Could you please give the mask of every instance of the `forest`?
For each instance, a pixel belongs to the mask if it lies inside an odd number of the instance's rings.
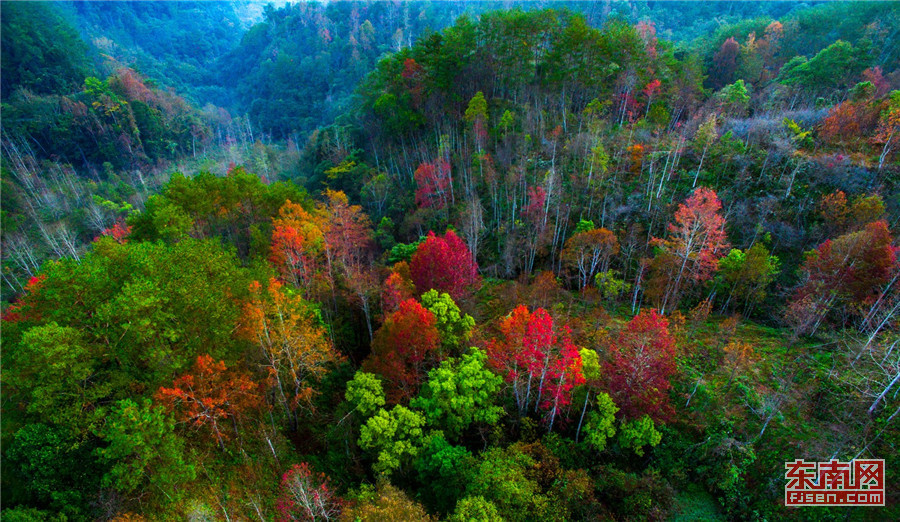
[[[900,98],[900,2],[371,1],[1,2],[0,175],[2,234],[0,353],[0,516],[9,522],[107,520],[415,521],[900,520],[900,239]],[[884,459],[884,506],[787,506],[785,464],[799,459],[815,462]]]

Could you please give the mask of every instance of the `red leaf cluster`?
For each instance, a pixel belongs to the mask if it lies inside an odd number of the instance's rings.
[[[877,297],[877,293],[891,277],[897,261],[897,249],[892,246],[892,236],[886,222],[882,220],[868,224],[864,230],[843,235],[833,240],[827,240],[810,253],[801,267],[806,276],[806,281],[798,290],[794,300],[800,300],[810,297],[816,300],[838,298],[848,299],[857,304],[861,305]]]
[[[382,326],[375,334],[372,346],[372,353],[363,365],[364,370],[379,374],[385,378],[385,392],[388,400],[395,403],[413,398],[418,392],[419,386],[426,376],[428,370],[439,362],[439,353],[440,339],[434,314],[412,298],[400,303],[399,308],[387,318]]]
[[[118,243],[122,244],[126,242],[128,237],[131,233],[132,227],[119,220],[112,226],[105,229],[100,233],[104,236],[109,236],[116,240]]]
[[[446,206],[449,198],[450,176],[450,163],[444,160],[438,160],[432,163],[421,163],[413,175],[415,179],[418,187],[415,193],[416,204],[421,208],[428,208],[441,209]]]
[[[675,224],[669,224],[668,229],[672,237],[669,244],[681,260],[688,260],[693,267],[690,274],[693,279],[701,281],[709,279],[718,268],[718,259],[725,254],[730,245],[725,230],[725,218],[719,214],[722,204],[714,190],[699,186],[694,192],[675,212]]]
[[[539,308],[532,313],[524,306],[519,306],[500,322],[502,337],[491,341],[488,347],[488,353],[492,365],[502,373],[506,381],[512,385],[514,396],[521,413],[532,407],[545,411],[551,426],[560,410],[571,403],[571,392],[574,386],[585,383],[581,367],[581,358],[577,348],[572,341],[569,327],[565,325],[555,329],[552,317],[543,309]]]
[[[276,507],[279,521],[291,521],[298,520],[303,521],[332,520],[338,517],[343,507],[344,502],[329,485],[328,477],[322,473],[314,473],[306,462],[292,466],[282,477],[280,487],[280,494],[276,502]]]
[[[604,368],[604,375],[607,380],[612,396],[626,418],[633,419],[648,415],[655,421],[664,421],[671,413],[672,409],[668,399],[668,391],[671,386],[669,380],[676,370],[675,361],[675,341],[668,331],[668,320],[655,310],[643,311],[631,320],[615,341],[608,345],[609,359]]]
[[[17,302],[10,305],[4,312],[0,318],[4,322],[16,322],[28,320],[33,321],[39,320],[40,316],[39,311],[34,305],[33,300],[38,294],[38,293],[47,277],[44,273],[30,278],[24,289],[24,295]]]
[[[543,215],[546,202],[546,190],[541,186],[533,186],[528,188],[528,202],[523,211],[523,215],[533,223],[537,223]]]
[[[411,277],[419,293],[433,289],[450,294],[453,299],[457,301],[467,296],[473,287],[479,285],[478,266],[465,243],[452,230],[448,230],[442,238],[429,231],[426,241],[420,244],[410,260],[410,267]]]

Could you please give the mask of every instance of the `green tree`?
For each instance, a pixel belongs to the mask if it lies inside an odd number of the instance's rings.
[[[620,296],[631,288],[631,284],[628,283],[623,279],[616,277],[619,272],[615,270],[611,269],[610,270],[599,272],[594,276],[594,281],[601,296],[605,299],[612,300]]]
[[[128,379],[156,388],[177,372],[189,367],[199,354],[209,351],[218,359],[234,360],[245,346],[235,338],[235,326],[240,316],[240,302],[249,295],[249,283],[256,278],[252,270],[240,267],[234,252],[225,248],[220,241],[187,239],[174,244],[128,241],[123,244],[108,236],[94,242],[92,251],[80,260],[66,259],[44,264],[41,290],[25,297],[27,304],[45,324],[55,323],[82,332],[73,337],[76,348],[60,354],[60,360],[81,358],[62,379],[85,378],[85,389]],[[90,379],[86,369],[94,366],[112,374],[106,379]],[[31,350],[11,345],[10,352],[22,352],[23,356],[50,359]],[[63,345],[57,340],[63,331],[51,330],[56,338],[45,342],[50,345]],[[37,364],[28,362],[21,367],[33,371]],[[70,395],[79,388],[70,387],[62,395]],[[31,380],[24,380],[22,386],[32,387]],[[51,346],[45,353],[50,354],[58,349]]]
[[[120,362],[134,375],[152,376],[153,380],[167,378],[170,374],[169,363],[177,357],[180,341],[179,332],[174,327],[176,320],[170,298],[152,278],[136,278],[125,283],[118,294],[114,298],[100,306],[97,311],[98,318],[104,323],[121,325],[121,336],[118,343],[114,344],[114,352]]]
[[[784,65],[778,78],[778,82],[788,85],[797,85],[810,89],[845,87],[856,78],[865,66],[862,57],[862,52],[851,44],[842,40],[838,40],[820,51],[808,61],[803,57],[795,57]]]
[[[598,353],[594,350],[585,348],[579,350],[582,364],[582,372],[585,382],[583,386],[579,387],[579,392],[584,393],[584,400],[576,432],[575,439],[578,443],[585,415],[592,397],[592,393],[599,383],[601,375],[601,370]]]
[[[645,415],[639,419],[634,420],[623,423],[619,431],[618,442],[622,447],[632,449],[639,456],[643,456],[645,446],[656,447],[662,439],[662,434],[656,430],[653,421],[649,416]]]
[[[487,104],[484,95],[481,91],[478,91],[472,98],[469,103],[464,115],[464,119],[468,122],[473,122],[480,119],[483,123],[487,118]]]
[[[135,232],[148,238],[158,238],[168,242],[175,242],[183,238],[188,237],[193,226],[193,219],[176,203],[159,195],[154,195],[149,198],[143,213],[135,214],[129,220]],[[146,221],[141,219],[145,213],[151,218]],[[145,223],[149,224],[149,229],[144,233]]]
[[[145,399],[139,404],[129,399],[118,402],[106,418],[105,423],[96,433],[107,442],[108,446],[97,451],[102,460],[112,465],[110,470],[103,478],[103,485],[127,494],[153,486],[171,495],[174,486],[193,480],[196,475],[195,468],[184,460],[184,443],[174,432],[174,420],[167,416],[162,407],[154,407],[151,401]]]
[[[615,414],[618,409],[611,397],[605,393],[599,393],[595,399],[595,404],[593,409],[588,416],[588,419],[584,429],[586,442],[592,446],[596,451],[601,452],[606,448],[607,440],[616,434],[615,423]]]
[[[46,422],[67,427],[83,434],[93,420],[92,412],[100,399],[109,394],[111,386],[107,380],[100,377],[99,359],[78,329],[59,326],[55,321],[42,326],[36,326],[26,331],[20,344],[12,349],[11,363],[5,369],[4,380],[18,391],[22,392],[27,412]]]
[[[496,405],[497,396],[503,382],[502,378],[486,368],[487,355],[481,350],[473,348],[458,360],[450,359],[443,361],[439,367],[430,371],[428,381],[423,385],[419,396],[411,402],[411,406],[423,409],[429,426],[446,431],[452,437],[457,437],[473,423],[492,425],[496,424],[503,413],[503,408]]]
[[[732,249],[728,255],[719,260],[719,278],[729,290],[724,307],[728,307],[732,300],[743,302],[743,309],[745,314],[749,314],[753,306],[763,301],[766,296],[766,290],[780,270],[780,262],[777,256],[770,255],[769,251],[762,242],[758,242],[745,252],[738,249]]]
[[[460,345],[469,339],[471,331],[475,324],[474,319],[460,310],[450,295],[444,292],[439,293],[436,289],[432,289],[422,295],[421,299],[422,305],[433,313],[436,319],[436,325],[441,337],[441,344],[445,351],[452,354],[457,353]]]
[[[10,444],[4,444],[4,475],[19,477],[19,483],[24,489],[30,502],[49,507],[75,519],[87,519],[88,504],[100,487],[99,478],[104,472],[91,454],[93,448],[89,442],[83,442],[73,437],[65,428],[38,424],[28,424],[17,431]]]
[[[735,117],[743,117],[746,113],[749,106],[750,97],[746,86],[743,80],[738,80],[730,85],[723,87],[716,95],[720,108],[725,115]]]
[[[454,511],[448,520],[451,522],[503,522],[504,520],[500,515],[495,505],[481,496],[471,496],[459,500]]]
[[[784,118],[783,123],[784,127],[791,133],[791,141],[800,149],[804,148],[811,149],[815,143],[811,130],[803,130],[798,123],[788,118]]]
[[[361,371],[357,371],[352,380],[348,383],[345,398],[363,417],[369,417],[385,405],[386,401],[381,382],[374,374],[368,373]]]
[[[467,491],[467,496],[482,497],[496,507],[503,518],[514,521],[540,520],[547,507],[548,498],[541,493],[540,485],[528,475],[535,464],[535,460],[514,445],[508,448],[492,447],[482,453],[480,462],[473,472]]]
[[[464,494],[469,478],[470,472],[476,464],[476,459],[465,447],[451,445],[439,430],[426,437],[423,448],[415,462],[415,466],[418,473],[420,483],[426,485],[425,490],[436,508],[442,512],[450,511],[457,500]]]
[[[583,220],[582,218],[576,226],[573,235],[578,234],[582,232],[588,232],[593,230],[596,228],[595,223],[591,220]]]
[[[3,4],[2,35],[2,96],[4,102],[16,87],[22,87],[40,94],[70,94],[80,86],[88,71],[87,45],[79,36],[77,30],[70,25],[48,4],[24,2]]]
[[[505,110],[500,119],[499,126],[503,131],[504,135],[506,135],[514,124],[515,120],[513,113],[508,110]]]
[[[21,506],[17,506],[3,509],[0,515],[5,522],[68,522],[68,518],[65,514],[59,513],[52,513],[47,511]]]
[[[412,459],[416,457],[421,449],[424,435],[423,428],[426,422],[424,416],[401,405],[397,405],[389,411],[382,408],[363,425],[360,432],[359,444],[363,449],[371,451],[377,458],[373,468],[376,472],[390,474],[406,466]]]
[[[718,137],[718,132],[716,128],[717,117],[713,114],[708,117],[699,127],[694,137],[693,143],[695,150],[701,151],[701,154],[697,169],[694,176],[692,187],[696,187],[699,176],[707,153],[712,145]]]

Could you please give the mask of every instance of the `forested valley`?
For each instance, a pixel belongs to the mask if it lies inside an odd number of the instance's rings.
[[[258,520],[513,521],[632,520],[900,520],[900,242],[892,235],[900,232],[900,4],[893,2],[451,2],[397,1],[324,2],[1,2],[2,12],[2,202],[2,373],[2,519],[15,521]],[[787,507],[784,463],[884,458],[885,507]]]

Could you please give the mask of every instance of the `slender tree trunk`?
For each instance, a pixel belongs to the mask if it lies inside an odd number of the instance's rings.
[[[582,411],[580,416],[578,425],[576,433],[576,437],[575,442],[578,443],[583,422],[589,400],[590,394],[590,390],[586,390],[586,394],[584,403]]]
[[[701,374],[701,377],[696,382],[691,394],[686,402],[685,407],[686,408],[688,407],[692,399],[699,387],[699,385],[702,381],[703,377]]]
[[[696,185],[698,180],[699,174],[701,170],[703,162],[709,146],[707,145],[704,149],[696,172],[693,180],[692,187],[693,189]]]
[[[885,388],[878,396],[868,410],[869,415],[873,413],[880,402],[898,380],[900,380],[900,371]]]

